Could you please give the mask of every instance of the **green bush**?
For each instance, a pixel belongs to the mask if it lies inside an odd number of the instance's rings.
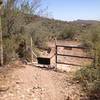
[[[78,71],[76,73],[76,77],[74,78],[80,82],[82,86],[84,91],[87,92],[87,96],[91,99],[89,100],[95,100],[94,98],[97,98],[96,100],[99,100],[98,97],[99,99],[100,97],[100,66],[99,66],[95,68],[90,66],[85,66],[87,67],[84,67]]]
[[[5,37],[7,38],[3,38],[3,48],[4,62],[5,64],[9,63],[12,59],[17,57],[15,50],[16,50],[17,45],[15,43],[14,39],[13,39],[10,37]]]
[[[21,34],[16,34],[18,35],[13,35],[9,37],[10,36],[7,36],[3,37],[3,49],[4,53],[3,51],[4,59],[4,64],[6,64],[12,61],[13,59],[22,58],[24,57],[25,59],[26,54],[27,54],[25,50],[27,49],[25,49],[26,47],[24,46],[29,45],[29,41],[30,42],[26,35],[24,34],[25,35]],[[23,45],[22,47],[20,46]]]
[[[75,37],[75,31],[74,30],[70,28],[68,30],[67,28],[65,29],[59,34],[58,39],[66,39],[73,40]]]

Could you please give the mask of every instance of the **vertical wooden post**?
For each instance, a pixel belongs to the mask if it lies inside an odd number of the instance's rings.
[[[1,20],[2,10],[1,12],[2,8],[2,1],[0,0],[0,54],[1,66],[3,65],[3,48],[2,35],[2,31]]]
[[[94,59],[93,66],[96,67],[97,65],[97,58],[96,49],[94,49]]]
[[[56,65],[57,63],[57,44],[56,46]]]
[[[31,61],[33,64],[33,52],[32,48],[33,42],[32,44],[33,40],[32,42],[32,36],[31,38]]]
[[[57,39],[55,37],[55,59],[56,69],[57,71]]]

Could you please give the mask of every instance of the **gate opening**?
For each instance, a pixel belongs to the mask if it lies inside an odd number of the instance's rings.
[[[47,58],[39,57],[37,58],[38,64],[49,65],[50,65],[50,58]]]

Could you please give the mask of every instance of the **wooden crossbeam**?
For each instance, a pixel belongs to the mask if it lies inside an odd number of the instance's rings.
[[[91,59],[95,59],[92,57],[81,56],[71,55],[59,54],[56,55],[60,56],[64,56],[73,57],[80,58]]]
[[[75,46],[69,45],[71,46],[61,45],[57,44],[56,46],[58,47],[62,47],[71,48],[84,49],[88,49],[85,47],[79,46]]]
[[[61,62],[56,61],[58,62],[55,63],[60,64],[68,65],[77,66],[81,66],[81,65],[69,63]]]

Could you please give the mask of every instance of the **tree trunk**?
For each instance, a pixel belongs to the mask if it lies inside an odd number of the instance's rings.
[[[33,51],[32,47],[33,43],[32,44],[33,40],[32,42],[32,36],[31,38],[31,61],[33,64]]]
[[[2,36],[2,32],[1,19],[1,14],[0,17],[0,54],[1,66],[3,65],[3,49]],[[0,12],[2,8],[1,9],[2,4],[1,6],[0,4]]]

